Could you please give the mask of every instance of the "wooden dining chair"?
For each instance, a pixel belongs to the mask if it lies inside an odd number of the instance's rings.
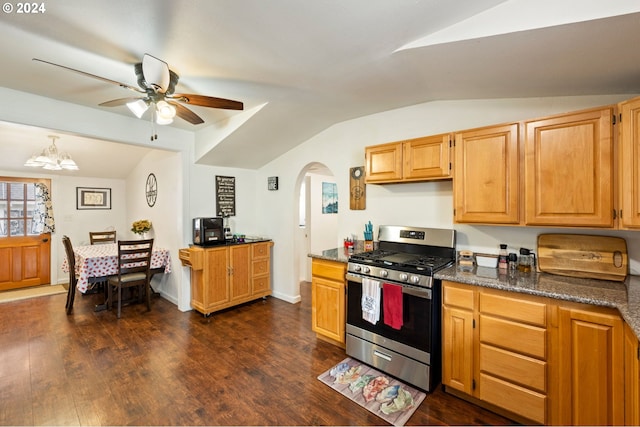
[[[89,232],[90,240],[90,245],[105,243],[116,243],[116,232],[115,230],[109,231]]]
[[[142,302],[143,295],[146,300],[147,310],[151,309],[151,294],[150,290],[151,270],[151,261],[154,239],[147,240],[138,240],[118,241],[118,272],[117,276],[110,278],[108,282],[107,308],[111,308],[114,302],[113,295],[113,289],[117,290],[117,317],[120,318],[123,299],[122,294],[123,289],[137,287],[138,302]]]
[[[66,308],[66,313],[70,314],[73,308],[77,283],[76,269],[75,262],[75,255],[73,249],[72,243],[68,236],[64,235],[62,239],[66,254],[68,263],[69,271],[69,284],[65,308]]]

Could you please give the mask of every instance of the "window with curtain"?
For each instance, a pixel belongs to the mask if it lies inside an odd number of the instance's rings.
[[[53,217],[48,187],[42,180],[15,179],[0,178],[0,237],[32,236],[54,231],[55,227]]]

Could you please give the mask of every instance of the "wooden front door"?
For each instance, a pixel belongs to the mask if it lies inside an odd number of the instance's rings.
[[[0,238],[0,291],[19,288],[41,285],[50,283],[50,233],[34,236]]]
[[[50,259],[51,237],[50,233],[38,234],[34,226],[33,217],[36,210],[36,192],[34,184],[38,183],[43,184],[50,188],[50,179],[39,179],[0,177],[0,291],[11,289],[50,284]]]

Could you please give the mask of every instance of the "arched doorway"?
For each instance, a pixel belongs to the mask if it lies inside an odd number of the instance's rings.
[[[296,267],[294,273],[298,279],[298,283],[302,282],[311,281],[311,260],[308,256],[309,253],[315,253],[335,247],[338,241],[338,214],[322,214],[322,183],[335,183],[335,175],[325,164],[315,162],[306,165],[300,172],[296,184],[296,192],[299,196],[294,246],[297,257]]]

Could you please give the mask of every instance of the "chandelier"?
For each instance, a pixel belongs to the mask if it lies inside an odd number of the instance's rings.
[[[38,155],[35,154],[25,162],[24,166],[37,167],[41,167],[48,170],[78,170],[79,168],[76,164],[66,152],[59,152],[55,143],[57,136],[49,135],[48,137],[52,139],[52,144],[48,147],[42,150],[42,152]]]

